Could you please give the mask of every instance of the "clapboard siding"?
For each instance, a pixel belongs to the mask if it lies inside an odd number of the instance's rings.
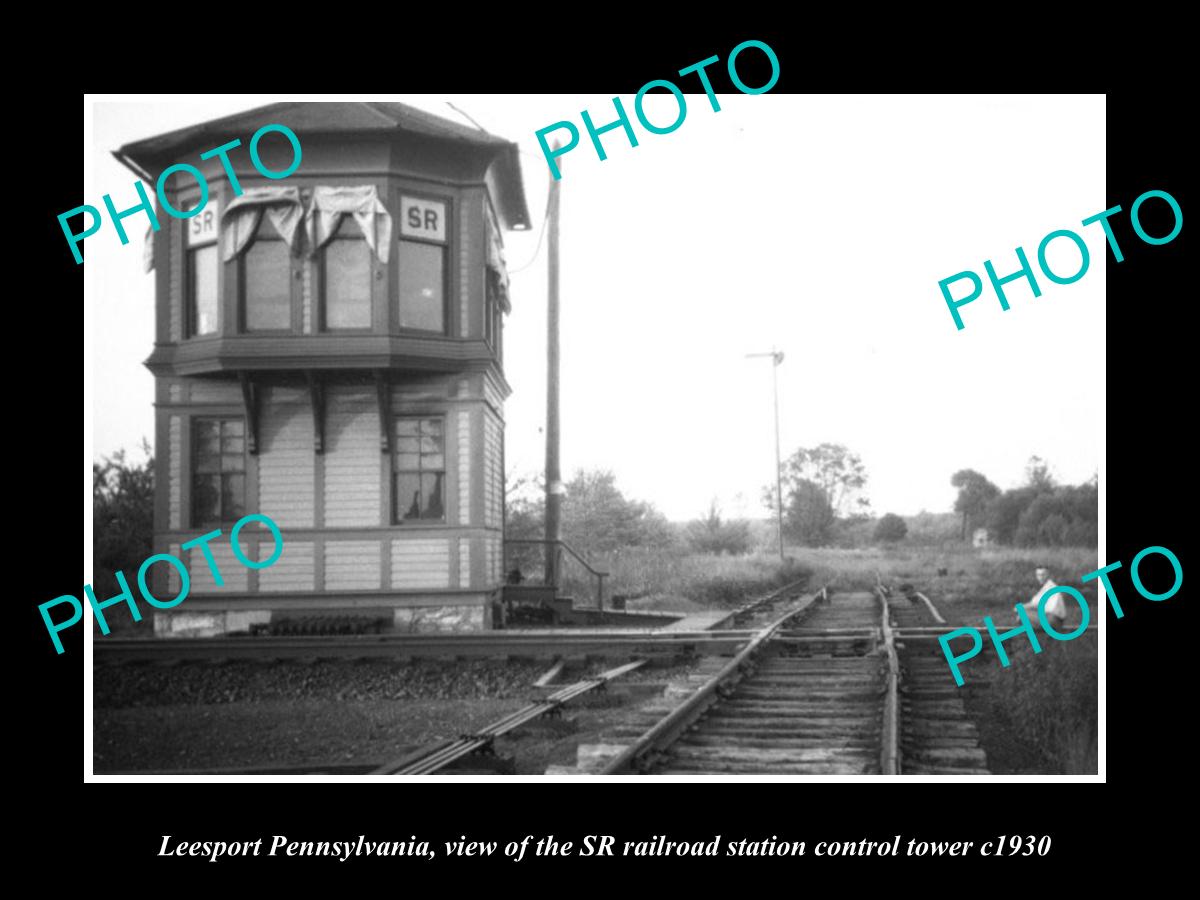
[[[314,296],[313,285],[313,266],[305,264],[303,268],[301,285],[302,303],[302,333],[309,334],[313,332],[313,300]]]
[[[326,399],[325,483],[324,487],[325,525],[331,527],[374,526],[380,524],[382,491],[377,400],[372,389],[344,386],[328,388]]]
[[[484,538],[485,562],[485,580],[487,585],[493,585],[500,580],[501,555],[500,550],[500,539],[489,537]]]
[[[450,588],[450,548],[448,539],[434,538],[404,539],[393,539],[391,566],[392,587],[398,589],[435,588]]]
[[[272,519],[281,527],[314,527],[314,455],[311,407],[305,390],[293,388],[271,387],[265,394],[260,427],[259,480],[259,511]]]
[[[211,540],[208,544],[224,583],[220,588],[216,584],[202,547],[193,547],[188,552],[187,564],[193,593],[209,593],[225,591],[245,591],[248,587],[248,568],[235,558],[227,533],[223,538]],[[245,553],[249,551],[244,542],[241,547]]]
[[[419,377],[407,378],[403,384],[393,386],[391,397],[394,413],[398,415],[410,414],[411,410],[406,405],[414,402],[445,399],[448,395],[449,381],[444,377],[417,376]]]
[[[502,524],[502,502],[503,476],[501,464],[502,439],[500,426],[491,413],[485,412],[483,418],[484,431],[483,460],[484,524],[489,527],[500,528]]]
[[[502,413],[503,403],[503,399],[499,390],[490,377],[484,376],[483,383],[484,398],[498,413]]]
[[[181,587],[178,569],[173,565],[165,565],[168,572],[167,579],[168,590],[170,596],[177,596]],[[187,566],[187,559],[182,555],[181,545],[178,543],[173,543],[169,545],[169,553],[182,561]]]
[[[314,544],[310,541],[289,541],[285,539],[285,544],[281,555],[272,566],[258,570],[259,592],[283,592],[287,591],[310,592],[315,589],[314,576]],[[259,552],[265,556],[271,554],[273,545],[265,542]]]
[[[457,417],[458,497],[458,520],[461,525],[470,525],[471,517],[471,463],[470,412],[465,410],[460,410]]]
[[[183,421],[181,416],[170,416],[168,428],[168,480],[169,527],[172,531],[182,529],[182,485]]]
[[[458,540],[459,561],[458,572],[459,582],[459,587],[463,589],[470,587],[471,581],[471,539],[465,537]]]
[[[338,590],[377,589],[381,587],[381,546],[379,541],[326,541],[324,553],[325,590]]]
[[[198,379],[191,382],[190,398],[193,403],[241,404],[243,399],[239,383],[226,380]]]

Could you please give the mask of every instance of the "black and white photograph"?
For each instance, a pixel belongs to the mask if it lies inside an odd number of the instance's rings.
[[[1105,95],[800,95],[770,89],[774,53],[749,45],[727,71],[727,47],[703,85],[694,71],[635,94],[87,95],[82,206],[61,220],[64,258],[85,259],[85,453],[92,467],[86,591],[42,608],[47,646],[74,629],[84,631],[86,781],[417,779],[542,780],[1104,781],[1105,586],[1106,396],[1106,264],[1115,248],[1106,213]],[[1142,198],[1147,232],[1161,242],[1174,198]],[[1153,590],[1170,588],[1170,561],[1150,556],[1140,563]],[[1131,195],[1112,219],[1129,242]]]

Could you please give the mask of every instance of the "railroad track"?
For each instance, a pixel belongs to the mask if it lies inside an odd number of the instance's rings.
[[[937,641],[905,642],[903,628],[935,625],[943,621],[932,603],[922,595],[896,594],[878,581],[874,590],[835,594],[823,589],[810,603],[785,611],[707,682],[601,768],[602,774],[636,773],[649,774],[987,774],[986,759],[954,685],[926,650]]]
[[[493,754],[495,738],[514,731],[540,717],[558,713],[567,702],[592,690],[604,690],[609,682],[641,667],[647,660],[638,660],[566,686],[542,700],[538,700],[476,733],[446,740],[420,749],[373,771],[376,775],[425,775],[444,770],[472,757]],[[739,627],[712,632],[724,642],[735,640],[740,645],[747,645],[761,635],[751,628],[765,616],[780,616],[782,611],[803,609],[802,582],[795,582],[744,605],[713,627],[720,628],[728,622],[734,623]],[[686,641],[695,641],[696,634],[673,632],[662,635],[666,640],[663,646],[679,646],[678,639],[681,633]],[[719,648],[710,646],[715,654]]]
[[[97,636],[93,645],[96,662],[255,659],[329,658],[333,659],[438,657],[545,658],[580,655],[619,656],[729,654],[752,638],[753,628],[695,631],[669,631],[641,632],[617,631],[527,632],[500,631],[456,634],[424,634],[320,636],[232,637],[164,639],[126,639]]]

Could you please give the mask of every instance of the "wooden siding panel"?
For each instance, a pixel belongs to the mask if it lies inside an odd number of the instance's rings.
[[[272,519],[284,530],[289,527],[311,528],[314,524],[315,471],[311,409],[305,389],[272,387],[265,393],[260,430],[261,449],[259,455],[259,511]]]
[[[168,436],[168,474],[169,480],[168,487],[169,529],[179,531],[182,527],[182,489],[183,417],[174,415],[169,417]]]
[[[471,518],[471,451],[470,428],[470,411],[460,410],[457,417],[457,445],[458,489],[458,523],[464,525],[470,524]]]
[[[471,587],[471,538],[465,537],[458,540],[459,559],[458,576],[460,589],[466,589]]]
[[[337,386],[327,389],[324,501],[325,505],[325,526],[330,527],[377,526],[380,522],[382,495],[379,437],[379,422],[377,402],[373,389],[365,387]]]
[[[178,569],[173,565],[162,563],[168,572],[167,579],[169,597],[177,596],[181,587]],[[182,553],[181,544],[177,543],[173,543],[169,545],[169,553],[179,559],[187,566],[187,560]]]
[[[240,385],[232,380],[197,379],[191,383],[191,402],[196,403],[229,404],[243,405],[243,398]]]
[[[315,589],[314,576],[314,544],[310,541],[288,541],[285,534],[284,549],[278,560],[270,567],[258,570],[259,592],[310,592]],[[271,553],[274,545],[268,540],[261,545],[260,554],[265,556]]]
[[[223,586],[218,587],[213,576],[202,547],[193,547],[188,552],[187,564],[190,577],[192,593],[217,593],[231,591],[246,591],[248,587],[248,568],[235,558],[228,534],[224,534],[222,538],[207,542],[223,581]],[[244,551],[250,552],[250,548],[243,542],[242,547]]]
[[[484,523],[487,527],[500,528],[502,525],[502,506],[503,474],[501,464],[502,440],[502,432],[499,424],[490,412],[485,412],[483,416],[484,432],[483,459]]]
[[[490,377],[485,377],[483,380],[484,399],[495,409],[497,413],[502,414],[503,410],[503,399],[500,391]]]
[[[325,590],[356,590],[379,589],[381,585],[381,545],[378,540],[358,541],[328,541],[324,545]]]
[[[314,265],[306,263],[303,267],[302,286],[302,332],[310,335],[314,330],[314,304],[313,273]]]
[[[449,540],[444,538],[417,538],[409,539],[399,538],[392,541],[392,585],[394,589],[450,588],[450,549]]]

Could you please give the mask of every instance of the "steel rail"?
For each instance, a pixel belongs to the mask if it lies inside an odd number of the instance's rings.
[[[827,597],[827,588],[823,587],[820,591],[757,632],[747,645],[724,666],[683,702],[607,763],[599,774],[618,774],[628,770],[640,770],[649,754],[662,751],[671,744],[717,702],[742,675],[745,667],[784,623],[807,610],[812,603]],[[742,610],[768,602],[768,597],[749,605]],[[770,596],[773,600],[782,591]]]
[[[946,621],[929,598],[924,594],[916,591],[913,595],[925,604],[928,610],[938,625],[946,625]]]
[[[898,686],[900,670],[898,656],[895,645],[895,635],[891,624],[887,590],[877,576],[878,583],[876,591],[881,607],[881,622],[882,646],[886,655],[887,675],[882,716],[881,763],[881,775],[897,775],[901,772],[899,748],[899,709]]]
[[[751,614],[757,609],[775,602],[788,594],[804,587],[807,582],[806,578],[790,583],[779,588],[763,597],[750,600],[713,624],[712,629],[715,630],[728,627],[728,623],[735,622],[738,618]],[[821,594],[827,589],[823,588]]]
[[[966,625],[944,626],[908,626],[894,629],[898,640],[934,640],[949,633],[951,629],[959,631],[975,631],[982,635],[987,633],[986,627]],[[1090,625],[1085,629],[1085,633],[1094,634],[1098,632],[1098,626]]]
[[[370,773],[376,775],[417,775],[430,774],[466,756],[490,746],[495,739],[557,709],[574,698],[607,684],[611,680],[635,670],[645,664],[646,660],[638,660],[606,671],[596,676],[578,681],[487,726],[475,733],[444,741],[417,751],[391,763],[387,763]]]
[[[96,638],[93,647],[97,661],[144,660],[282,658],[326,657],[331,658],[386,657],[523,656],[552,657],[566,654],[631,652],[635,654],[684,651],[714,655],[734,649],[753,637],[753,629],[731,630],[628,632],[566,632],[519,634],[511,631],[458,634],[340,636],[236,637],[149,639]]]

